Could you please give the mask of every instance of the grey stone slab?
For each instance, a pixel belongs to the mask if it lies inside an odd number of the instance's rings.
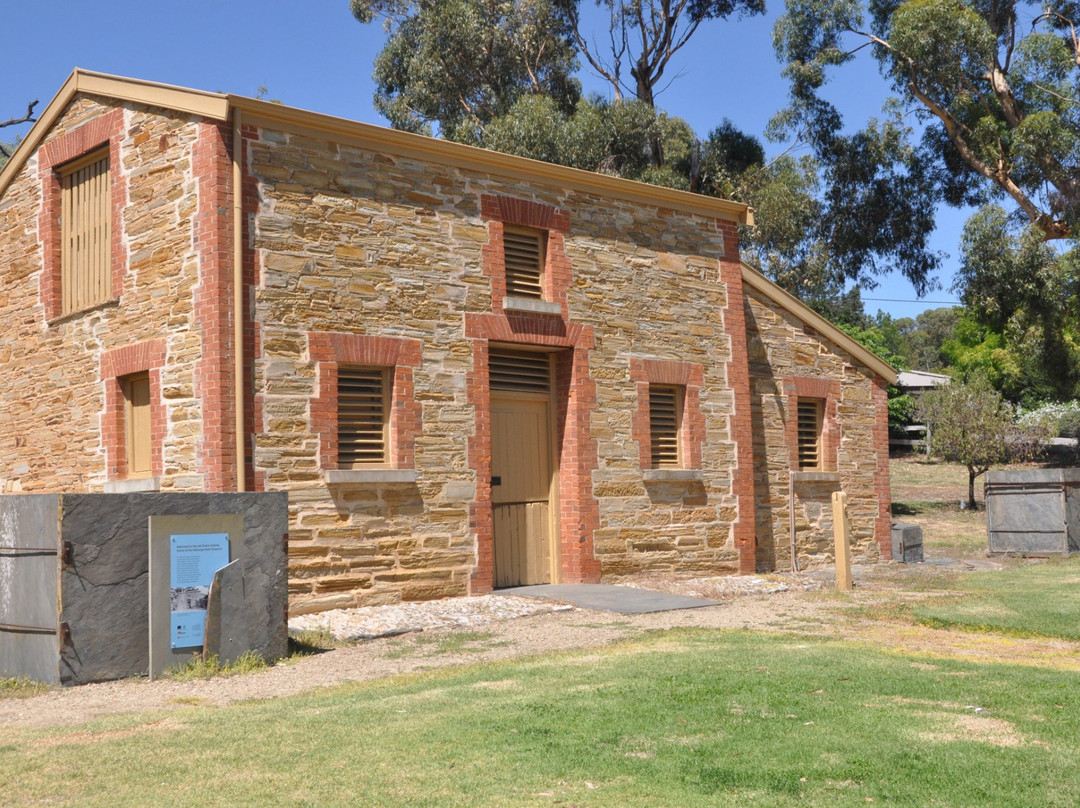
[[[248,632],[250,620],[245,607],[245,583],[241,560],[236,560],[217,571],[212,584],[208,603],[204,645],[207,656],[217,656],[221,665],[231,663],[250,649],[251,645]]]
[[[626,614],[636,614],[669,611],[719,605],[720,602],[622,586],[601,584],[548,584],[542,585],[516,587],[497,590],[494,594],[501,594],[566,602],[582,608]]]
[[[75,563],[61,572],[61,618],[71,625],[71,643],[61,650],[61,682],[68,685],[148,673],[150,621],[148,524],[151,516],[237,515],[242,518],[242,544],[244,548],[245,612],[250,623],[249,636],[253,649],[271,660],[285,655],[287,644],[285,613],[287,601],[287,578],[284,539],[287,528],[287,493],[160,493],[65,495],[63,499],[63,538],[72,543]]]
[[[287,599],[286,545],[288,496],[285,492],[232,494],[160,493],[17,495],[0,497],[0,622],[35,630],[0,631],[0,673],[69,685],[144,674],[149,670],[150,602],[150,561],[148,529],[150,517],[216,516],[237,522],[236,546],[242,548],[242,587],[239,592],[247,646],[270,659],[282,657],[287,651],[286,617]],[[65,639],[56,634],[62,624],[70,629]],[[63,546],[71,546],[70,557],[64,558]],[[223,628],[239,638],[240,634],[223,623]]]

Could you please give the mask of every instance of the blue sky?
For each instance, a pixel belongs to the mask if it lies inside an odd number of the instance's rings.
[[[18,2],[6,2],[2,21],[7,34],[0,56],[0,120],[22,115],[29,100],[40,98],[42,110],[74,67],[207,90],[254,96],[261,85],[267,87],[270,96],[293,106],[372,123],[385,123],[372,107],[372,63],[385,38],[380,24],[362,26],[351,17],[347,0],[263,0],[259,2],[199,0],[168,4],[142,0],[46,0]],[[702,137],[726,117],[744,131],[761,137],[768,120],[786,101],[786,87],[771,45],[772,20],[783,9],[780,0],[769,0],[769,17],[703,24],[687,47],[669,65],[670,83],[657,99],[661,108],[688,121]],[[964,215],[952,210],[939,211],[933,249],[950,254],[938,276],[943,289],[915,302],[914,290],[901,276],[886,276],[875,290],[863,292],[868,312],[881,309],[901,318],[955,299],[949,292]],[[877,112],[887,90],[870,55],[864,52],[859,63],[839,73],[828,92],[853,129]],[[605,84],[583,71],[581,78],[587,90],[608,92]],[[596,18],[595,33],[604,35],[603,18]],[[772,153],[784,146],[767,144]]]

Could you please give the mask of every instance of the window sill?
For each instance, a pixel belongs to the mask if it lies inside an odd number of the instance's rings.
[[[413,469],[330,469],[325,471],[325,482],[331,485],[335,484],[388,483],[408,484],[415,483],[418,478],[418,472]]]
[[[703,475],[701,469],[668,469],[647,469],[643,470],[643,478],[644,482],[692,482],[703,481]]]
[[[560,304],[552,302],[528,298],[512,297],[508,296],[503,299],[503,309],[507,312],[520,312],[558,316],[562,316],[562,308]]]
[[[51,327],[62,323],[69,320],[75,319],[94,311],[118,306],[120,301],[118,297],[114,297],[109,299],[78,310],[62,314],[46,319],[46,325]]]
[[[804,482],[808,483],[819,482],[839,483],[841,477],[839,472],[811,471],[792,471],[791,476],[793,482]]]
[[[160,490],[160,477],[144,477],[119,480],[111,480],[106,482],[104,488],[104,493],[129,493],[156,492]]]

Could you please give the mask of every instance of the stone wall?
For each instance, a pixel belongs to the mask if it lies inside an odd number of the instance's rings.
[[[200,264],[190,225],[200,203],[191,157],[198,126],[185,116],[135,106],[111,107],[90,98],[75,98],[0,200],[0,317],[5,325],[0,338],[0,399],[5,413],[0,423],[0,492],[101,491],[110,477],[105,418],[107,388],[117,380],[103,377],[101,362],[106,353],[153,340],[163,340],[166,360],[156,376],[161,407],[163,489],[204,490],[198,465],[202,413],[194,372],[202,353],[201,333],[192,311]],[[63,161],[104,143],[109,143],[114,215],[113,230],[114,300],[65,316],[47,310],[58,262],[54,241],[58,236],[58,221],[46,212],[43,188],[54,179],[52,160]]]
[[[756,291],[748,290],[746,304],[753,419],[754,480],[756,501],[757,563],[759,570],[791,570],[790,529],[790,472],[798,470],[795,448],[795,402],[800,395],[825,400],[822,471],[838,474],[838,479],[796,479],[794,484],[796,555],[800,570],[832,564],[834,537],[830,495],[837,490],[846,491],[852,532],[852,555],[856,561],[889,557],[889,515],[887,421],[884,380],[848,353]]]
[[[647,570],[737,572],[740,560],[731,533],[737,515],[730,422],[735,402],[726,377],[732,342],[724,331],[728,291],[720,270],[737,266],[734,226],[701,217],[394,156],[263,127],[250,133],[247,154],[260,202],[251,224],[259,279],[254,312],[257,329],[255,476],[261,486],[291,490],[290,575],[293,609],[300,611],[483,591],[491,585],[485,574],[485,501],[490,498],[485,469],[486,353],[490,342],[542,345],[557,350],[563,580],[592,580]],[[415,481],[326,484],[311,404],[320,398],[320,371],[312,343],[334,333],[395,338],[420,346],[410,380],[419,409],[414,454]],[[635,362],[669,363],[697,372],[698,476],[646,482],[633,421],[642,404],[642,378],[634,377]],[[501,222],[515,217],[551,221],[548,266],[567,275],[556,298],[563,313],[543,322],[503,311],[489,261]]]

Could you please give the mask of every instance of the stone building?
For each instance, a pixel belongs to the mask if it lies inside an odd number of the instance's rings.
[[[0,174],[0,491],[39,492],[288,490],[290,497],[290,593],[294,612],[458,595],[519,583],[613,580],[635,572],[732,573],[825,563],[832,542],[829,495],[839,488],[848,493],[856,557],[875,558],[890,548],[886,392],[892,369],[740,261],[736,228],[752,219],[743,205],[480,150],[250,99],[75,71]]]

